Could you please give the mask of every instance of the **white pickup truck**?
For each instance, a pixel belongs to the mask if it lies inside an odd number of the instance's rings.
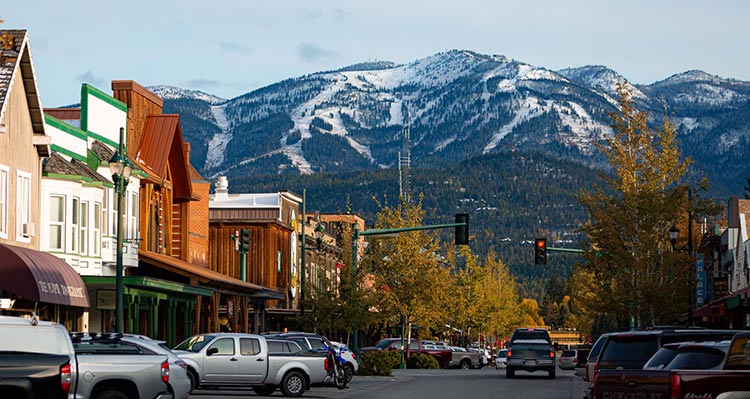
[[[303,352],[297,343],[288,340],[270,339],[260,335],[240,333],[211,333],[196,335],[187,339],[175,347],[173,351],[186,362],[193,389],[208,389],[222,387],[251,387],[258,395],[269,395],[279,388],[284,396],[298,397],[312,386],[321,386],[327,374],[325,367],[325,354],[311,354]]]

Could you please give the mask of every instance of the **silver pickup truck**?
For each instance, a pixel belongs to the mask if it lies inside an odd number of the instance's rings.
[[[260,335],[239,333],[212,333],[193,336],[176,346],[173,351],[187,363],[189,375],[193,383],[193,389],[201,388],[206,389],[222,387],[251,387],[258,395],[269,395],[279,388],[284,396],[299,397],[312,386],[321,385],[326,377],[324,354],[304,354],[298,344],[292,341],[276,339],[272,340]]]
[[[171,399],[173,395],[168,392],[169,366],[166,356],[151,354],[129,347],[123,347],[110,341],[93,343],[87,347],[79,344],[75,347],[67,330],[60,324],[16,317],[0,316],[0,392],[10,392],[9,398],[22,398],[113,399]]]

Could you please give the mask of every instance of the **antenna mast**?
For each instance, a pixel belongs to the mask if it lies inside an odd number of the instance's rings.
[[[400,196],[408,202],[412,201],[411,184],[410,161],[410,118],[408,104],[406,107],[407,119],[405,128],[402,133],[402,151],[399,152],[399,174]]]

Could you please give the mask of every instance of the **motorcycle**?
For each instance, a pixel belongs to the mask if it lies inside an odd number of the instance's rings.
[[[341,355],[341,351],[333,347],[326,347],[322,348],[326,351],[325,368],[328,373],[324,380],[325,384],[335,385],[340,390],[345,389],[347,384],[347,380],[344,368],[347,362]]]

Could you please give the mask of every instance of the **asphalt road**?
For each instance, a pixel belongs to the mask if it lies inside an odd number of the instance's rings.
[[[419,399],[423,398],[466,399],[485,399],[512,398],[535,399],[581,399],[585,382],[571,371],[557,370],[557,378],[553,380],[547,378],[547,373],[543,372],[529,373],[518,371],[515,379],[506,379],[504,371],[491,368],[485,368],[478,370],[393,370],[393,377],[365,377],[355,376],[347,389],[341,391],[334,388],[314,388],[304,394],[302,398],[331,399],[355,398],[360,399]],[[198,391],[191,395],[191,399],[234,399],[248,397],[258,397],[251,391]],[[282,397],[281,393],[277,390],[271,397]]]

